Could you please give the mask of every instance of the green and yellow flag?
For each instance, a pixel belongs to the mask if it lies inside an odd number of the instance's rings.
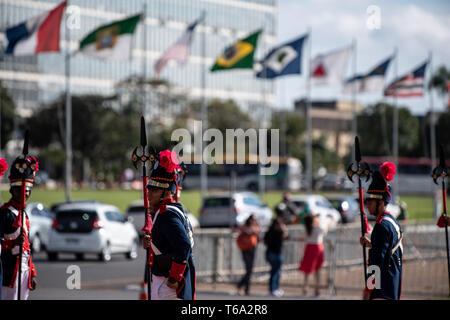
[[[132,42],[132,37],[135,31],[137,23],[141,20],[141,15],[136,15],[122,20],[113,22],[99,27],[91,32],[80,42],[79,51],[84,54],[97,58],[111,60],[122,60],[131,58]]]
[[[220,70],[234,69],[239,68],[253,68],[253,58],[257,43],[258,37],[263,30],[259,30],[244,39],[240,40],[236,42],[232,45],[226,48],[222,54],[217,58],[215,63],[211,69],[212,72]]]

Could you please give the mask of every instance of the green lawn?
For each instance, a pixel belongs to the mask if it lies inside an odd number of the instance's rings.
[[[123,212],[127,209],[128,205],[135,200],[141,199],[142,195],[141,191],[121,190],[73,190],[71,194],[73,200],[83,200],[81,199],[97,200],[106,203],[115,205]],[[432,197],[422,196],[402,196],[401,200],[406,202],[408,207],[409,218],[413,220],[421,220],[432,219]],[[61,202],[65,200],[64,190],[60,189],[56,190],[48,190],[35,188],[32,193],[31,197],[29,201],[36,202],[41,202],[50,207],[53,203]],[[186,190],[182,192],[181,201],[187,209],[195,215],[198,215],[201,204],[200,192],[195,190]],[[278,191],[272,191],[264,193],[263,202],[273,209],[276,203],[280,201],[282,193]],[[1,190],[1,196],[3,201],[9,200],[9,194],[7,190]]]

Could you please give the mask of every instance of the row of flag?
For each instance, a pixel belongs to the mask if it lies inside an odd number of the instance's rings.
[[[320,54],[312,59],[309,78],[309,84],[342,84],[344,93],[352,93],[371,92],[383,90],[385,96],[409,97],[423,95],[425,73],[428,61],[405,75],[396,79],[384,88],[384,79],[388,68],[395,56],[391,55],[366,73],[356,75],[344,80],[343,76],[353,48],[349,46],[324,54]],[[6,34],[8,44],[5,54],[18,55],[31,55],[47,52],[59,52],[59,31],[64,9],[67,3],[64,1],[52,10],[7,29]],[[142,15],[136,15],[125,19],[100,26],[91,32],[80,41],[78,52],[97,58],[114,60],[127,59],[131,58],[132,40],[137,24],[141,19]],[[256,73],[256,77],[264,79],[272,79],[287,75],[303,73],[301,68],[303,45],[308,38],[307,34],[271,49],[264,58],[256,65],[260,68]],[[223,52],[216,60],[210,71],[213,72],[232,69],[254,69],[254,55],[262,29],[257,31],[225,48]],[[203,14],[199,19],[190,24],[181,37],[161,55],[154,65],[156,77],[160,75],[165,65],[172,60],[184,63],[188,60],[189,52],[196,26],[205,18]]]

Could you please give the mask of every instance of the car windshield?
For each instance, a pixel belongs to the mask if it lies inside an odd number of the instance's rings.
[[[250,197],[244,197],[244,200],[243,200],[246,205],[256,206],[260,207],[262,206],[262,202],[258,198],[248,196]]]
[[[230,198],[226,197],[218,197],[214,198],[209,198],[205,200],[204,205],[205,209],[207,207],[219,207],[230,206]]]
[[[72,210],[68,210],[60,211],[56,212],[56,217],[58,224],[57,230],[60,232],[71,232],[80,233],[91,232],[94,220],[98,217],[96,211],[90,210],[85,210],[76,209]]]

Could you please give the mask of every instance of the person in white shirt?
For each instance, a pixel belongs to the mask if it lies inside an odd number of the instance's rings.
[[[320,270],[324,261],[324,249],[323,240],[329,228],[334,224],[334,220],[330,219],[321,219],[319,215],[313,215],[309,214],[304,217],[304,222],[306,230],[307,236],[301,236],[298,240],[305,240],[306,243],[304,253],[299,266],[298,269],[303,272],[305,277],[304,279],[303,294],[308,295],[308,281],[309,275],[314,273],[316,282],[315,283],[315,294],[316,296],[320,295],[319,285],[320,283]]]

